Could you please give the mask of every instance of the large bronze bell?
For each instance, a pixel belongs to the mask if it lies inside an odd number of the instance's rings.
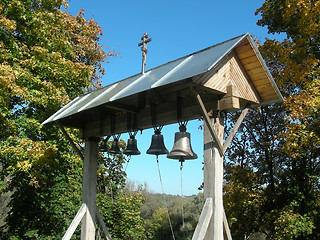
[[[179,127],[180,131],[181,132],[176,132],[175,135],[174,145],[171,151],[167,156],[167,158],[174,159],[178,159],[181,161],[193,159],[197,159],[198,158],[197,154],[193,152],[191,145],[191,140],[190,133],[186,132],[186,128],[184,124]]]
[[[137,141],[133,135],[128,139],[126,150],[125,148],[124,154],[129,155],[139,155],[142,153],[138,150],[137,145]]]
[[[121,152],[119,144],[119,139],[117,138],[115,138],[113,142],[109,151],[109,153],[114,154],[120,154]]]
[[[162,135],[160,130],[159,129],[155,129],[154,135],[152,135],[152,139],[151,144],[149,148],[146,153],[149,154],[157,155],[166,154],[168,153],[168,151],[165,146],[164,144],[164,140],[163,135]]]

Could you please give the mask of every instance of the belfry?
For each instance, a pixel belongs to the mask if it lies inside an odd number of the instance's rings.
[[[54,123],[62,127],[78,128],[85,140],[83,179],[83,192],[82,205],[66,233],[63,239],[70,239],[75,229],[82,219],[81,240],[95,239],[96,221],[104,232],[106,239],[111,238],[96,206],[96,194],[98,143],[102,138],[113,136],[115,141],[120,134],[151,128],[155,129],[155,141],[160,142],[162,126],[179,122],[182,127],[177,136],[176,144],[188,144],[177,142],[187,135],[185,122],[195,119],[204,119],[204,191],[205,203],[192,239],[220,240],[225,239],[231,240],[231,235],[223,206],[223,156],[250,107],[269,104],[284,101],[254,42],[248,33],[207,48],[149,70],[145,70],[146,52],[146,44],[152,40],[146,33],[141,40],[143,58],[142,63],[142,72],[92,92],[77,97],[45,121],[43,124]],[[242,111],[231,133],[223,143],[224,125],[224,113],[229,111]],[[184,153],[179,152],[174,149],[170,152],[163,150],[156,152],[160,147],[155,147],[150,150],[151,154],[168,154],[168,157],[181,160],[197,158],[191,149]],[[127,124],[130,117],[134,119],[134,124]],[[188,148],[180,145],[179,150]]]

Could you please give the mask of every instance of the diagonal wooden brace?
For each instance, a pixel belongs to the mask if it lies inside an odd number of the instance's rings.
[[[199,218],[199,221],[197,225],[193,235],[192,240],[203,240],[206,234],[210,221],[213,211],[213,202],[212,198],[207,198],[203,207],[201,214]]]
[[[83,217],[87,211],[87,205],[84,203],[83,203],[77,213],[63,237],[62,240],[70,240],[74,232],[81,221]]]
[[[59,123],[61,122],[57,122],[57,124],[61,130],[64,135],[71,145],[71,146],[75,152],[79,155],[82,160],[84,160],[84,157],[80,149],[81,148],[77,146],[66,131],[64,127]]]
[[[213,139],[216,143],[218,147],[218,150],[221,156],[223,156],[224,152],[223,149],[223,145],[222,145],[216,132],[213,128],[210,122],[210,119],[206,109],[201,98],[200,94],[196,92],[195,92],[197,100],[201,109],[204,119],[207,125],[211,135]]]
[[[250,108],[245,108],[241,113],[228,137],[223,145],[223,154],[224,154],[226,150],[227,150],[229,145],[233,139],[237,131],[241,124],[249,109]]]
[[[100,227],[103,232],[105,236],[105,240],[112,240],[112,239],[103,220],[101,215],[98,209],[97,207],[97,209],[96,216]]]
[[[226,215],[225,210],[223,210],[223,218],[224,234],[224,238],[227,240],[232,240],[232,238],[229,226]]]

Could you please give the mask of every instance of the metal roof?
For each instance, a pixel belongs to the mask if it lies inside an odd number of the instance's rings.
[[[53,115],[46,120],[43,124],[51,122],[67,120],[72,121],[73,117],[77,118],[77,116],[97,107],[114,103],[126,98],[136,95],[140,93],[163,87],[168,85],[177,84],[180,82],[208,72],[212,69],[227,55],[238,45],[246,39],[248,39],[253,42],[248,34],[245,34],[194,53],[167,63],[147,71],[143,74],[138,74],[112,84],[97,90],[78,97],[73,100]],[[265,71],[273,90],[276,96],[270,101],[276,101],[283,99],[270,74],[266,68],[257,48],[253,44],[253,49],[261,62],[261,65]],[[70,122],[66,125],[73,127],[79,127],[79,123],[74,125]],[[260,104],[265,101],[262,99]]]

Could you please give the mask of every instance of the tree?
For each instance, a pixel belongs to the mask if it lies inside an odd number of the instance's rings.
[[[300,1],[266,1],[261,8],[256,11],[261,14],[261,20],[257,23],[262,26],[267,26],[270,33],[285,32],[288,38],[281,42],[267,40],[262,49],[265,58],[273,70],[274,76],[284,93],[285,97],[284,105],[287,119],[286,130],[281,137],[285,143],[284,148],[286,152],[290,157],[290,161],[286,163],[291,171],[284,181],[287,190],[289,190],[296,195],[292,200],[289,210],[285,209],[285,212],[290,220],[286,222],[288,226],[289,237],[300,239],[318,239],[320,235],[319,220],[318,214],[320,209],[319,194],[320,175],[319,146],[320,141],[319,122],[320,116],[319,111],[320,103],[319,84],[320,70],[319,66],[320,54],[320,17],[319,15],[320,5],[319,1],[309,0],[311,1],[304,0]],[[278,56],[278,64],[271,60],[271,54]],[[294,225],[296,225],[296,231],[290,231]]]
[[[60,9],[67,6],[67,1],[61,0],[1,0],[0,5],[0,133],[0,147],[1,183],[7,175],[11,177],[9,184],[0,184],[2,192],[11,191],[10,211],[0,232],[0,239],[21,239],[36,238],[56,239],[61,237],[71,221],[81,203],[82,161],[72,150],[57,126],[42,126],[41,123],[64,105],[70,100],[90,89],[94,89],[100,86],[100,76],[105,73],[102,64],[106,57],[113,56],[112,52],[105,53],[99,43],[102,30],[94,20],[86,20],[82,9],[76,17]],[[77,131],[73,130],[67,130],[74,140],[80,142]]]
[[[227,208],[227,213],[236,220],[253,211],[257,214],[249,214],[250,228],[243,228],[243,223],[236,222],[230,226],[242,237],[251,232],[262,231],[268,235],[268,239],[319,239],[319,213],[320,209],[319,194],[320,174],[319,161],[319,50],[320,43],[319,39],[320,27],[319,9],[320,5],[319,1],[305,0],[298,1],[286,0],[280,1],[268,0],[255,12],[261,16],[258,25],[268,27],[269,33],[287,33],[287,38],[281,41],[267,39],[259,48],[271,72],[285,99],[283,104],[254,109],[245,120],[238,139],[234,142],[228,153],[228,171],[225,175],[229,182],[227,195],[231,203],[235,203],[240,191],[249,191],[249,194],[240,195],[240,203],[246,203],[243,209]],[[247,175],[252,179],[242,178]],[[253,199],[250,194],[257,194]]]

